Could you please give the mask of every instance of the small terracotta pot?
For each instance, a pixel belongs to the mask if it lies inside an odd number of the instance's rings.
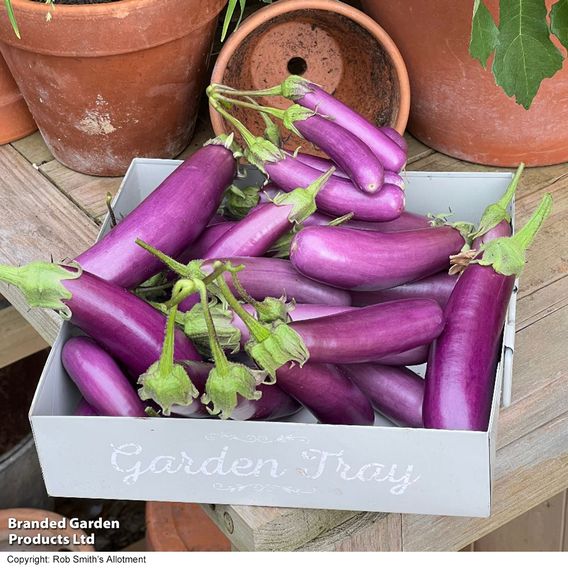
[[[2,56],[0,54],[0,145],[8,143],[12,141],[17,140],[34,132],[37,127],[23,98]]]
[[[277,85],[292,73],[303,76],[319,85],[378,125],[392,125],[402,134],[406,126],[410,103],[410,90],[405,64],[396,46],[384,30],[365,14],[343,3],[329,0],[282,0],[259,10],[249,17],[228,40],[220,53],[212,74],[212,82],[225,84],[239,89],[256,90]],[[262,119],[255,111],[236,109],[234,113],[254,134],[261,134],[265,128]],[[318,150],[304,140],[282,130],[286,148],[293,150],[301,145],[304,151],[318,155]],[[211,119],[216,135],[230,130],[221,116],[211,108]],[[259,99],[260,103],[285,109],[291,102],[279,97]]]
[[[490,70],[492,59],[486,70],[468,54],[473,1],[437,0],[406,0],[402,2],[379,0],[362,0],[363,7],[393,38],[400,50],[408,67],[413,97],[409,126],[411,133],[427,145],[454,157],[488,165],[515,166],[522,161],[529,165],[544,165],[568,161],[568,63],[553,78],[545,79],[528,112],[496,86]],[[498,16],[499,0],[485,0],[494,17]],[[549,9],[554,0],[547,0]]]
[[[146,506],[146,537],[149,549],[158,552],[193,551],[231,551],[230,542],[211,520],[207,516],[200,506],[194,504],[178,503],[148,502]]]
[[[60,522],[65,518],[47,510],[18,508],[0,510],[0,551],[7,551],[11,552],[22,551],[40,552],[59,551],[93,552],[95,548],[88,544],[80,544],[81,539],[87,536],[83,530],[70,528],[66,523],[66,528],[46,529],[9,529],[9,519],[13,518],[19,521],[42,521],[46,520]],[[70,544],[29,545],[9,543],[9,535],[14,535],[26,537],[33,537],[38,534],[48,538],[61,536],[69,539]]]
[[[227,0],[127,0],[100,4],[70,5],[54,4],[51,21],[45,22],[50,7],[43,3],[26,0],[11,0],[23,39],[17,40],[4,9],[0,13],[0,49],[53,155],[71,169],[95,175],[122,175],[134,157],[171,158],[180,153],[189,142],[195,126],[199,100],[203,89],[218,16]]]

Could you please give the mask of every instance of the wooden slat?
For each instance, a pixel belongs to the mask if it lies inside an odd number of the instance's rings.
[[[13,142],[11,145],[31,163],[37,167],[54,159],[53,156],[48,148],[39,132],[35,132],[35,133],[20,140]]]
[[[370,551],[376,552],[391,551],[402,551],[402,545],[401,535],[402,529],[402,516],[382,513],[365,513],[336,527],[317,538],[298,550],[303,551],[330,551],[347,552]]]
[[[562,492],[513,520],[479,540],[474,545],[475,551],[561,551],[564,525],[562,521],[564,509],[565,492]]]
[[[100,217],[106,213],[105,197],[108,191],[114,195],[118,189],[123,177],[100,177],[92,176],[73,171],[56,160],[52,160],[38,169],[73,202],[94,220]]]
[[[9,146],[2,146],[0,150],[0,210],[9,217],[0,224],[0,263],[15,265],[23,264],[35,260],[50,260],[50,255],[56,260],[72,258],[91,245],[96,237],[97,229],[92,220],[75,206],[37,171],[15,150]],[[29,310],[20,293],[12,287],[2,284],[0,291],[10,302],[34,327],[48,343],[52,343],[60,326],[60,320],[53,312],[44,310]]]
[[[428,156],[435,153],[435,151],[420,142],[409,134],[408,133],[404,135],[408,145],[408,151],[407,166],[410,164]],[[407,168],[410,169],[416,169],[414,168]]]
[[[496,458],[494,489],[494,498],[491,517],[486,519],[408,515],[403,516],[403,528],[402,537],[404,550],[416,551],[447,550],[459,550],[473,541],[480,538],[542,502],[554,496],[568,486],[568,453],[566,449],[566,433],[568,429],[568,413],[499,450]],[[500,427],[507,427],[507,419],[501,422]],[[508,414],[505,410],[503,418]]]
[[[20,315],[16,309],[12,307],[8,307],[0,310],[0,369],[37,352],[47,347],[47,343],[39,335],[29,323]]]

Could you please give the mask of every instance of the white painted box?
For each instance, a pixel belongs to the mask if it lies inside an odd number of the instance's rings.
[[[516,289],[509,307],[496,379],[490,423],[487,432],[445,431],[397,427],[378,415],[374,426],[318,425],[307,410],[280,422],[243,422],[206,419],[93,417],[72,416],[80,395],[63,368],[59,357],[63,343],[78,330],[65,323],[48,359],[30,410],[30,418],[48,493],[53,496],[255,505],[467,516],[486,516],[490,514],[495,442],[501,387],[510,394]],[[453,212],[455,219],[477,222],[486,206],[500,198],[512,177],[507,173],[442,173],[407,172],[407,210],[419,213]],[[179,165],[180,161],[134,159],[113,205],[119,217],[128,213]],[[239,180],[246,185],[259,176],[258,171],[248,170],[249,179]],[[108,218],[101,233],[109,229]]]

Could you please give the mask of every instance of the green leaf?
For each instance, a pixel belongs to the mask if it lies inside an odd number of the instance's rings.
[[[493,65],[493,72],[497,85],[501,86],[508,96],[514,96],[517,103],[528,109],[531,105],[543,79],[553,76],[562,66],[563,58],[559,50],[555,47],[550,38],[550,33],[546,20],[547,13],[544,0],[500,0],[500,14],[499,35]]]
[[[485,69],[489,57],[496,47],[498,39],[499,31],[495,23],[491,14],[482,0],[475,0],[472,21],[472,28],[469,48],[469,52],[472,57],[478,60]]]
[[[555,4],[553,5],[550,16],[552,33],[556,36],[565,48],[568,49],[568,0],[560,0]]]
[[[21,38],[19,28],[14,12],[11,0],[5,0],[5,4],[9,20],[11,24],[15,34],[19,40]]]

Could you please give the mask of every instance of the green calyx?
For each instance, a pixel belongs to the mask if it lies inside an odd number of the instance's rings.
[[[171,412],[171,406],[177,404],[186,406],[199,396],[199,392],[193,384],[183,366],[174,362],[175,322],[176,322],[177,306],[173,306],[170,310],[168,317],[164,343],[159,360],[150,366],[146,372],[139,377],[138,382],[141,387],[138,392],[140,400],[154,400],[162,409],[164,415],[169,416]]]
[[[233,313],[215,301],[214,304],[209,306],[210,313],[213,321],[217,339],[222,349],[234,353],[239,351],[240,345],[241,334],[239,329],[233,325]],[[211,357],[211,353],[209,333],[204,313],[203,307],[200,302],[194,306],[190,311],[186,313],[183,324],[185,333],[191,340],[194,345],[203,356]]]
[[[78,263],[73,262],[56,264],[38,261],[19,267],[0,265],[0,280],[17,287],[23,294],[30,307],[47,308],[53,309],[64,319],[71,319],[71,311],[64,301],[72,298],[72,294],[68,291],[62,283],[63,280],[70,280],[79,278],[82,273],[82,269]]]
[[[552,198],[550,194],[546,194],[534,214],[521,230],[511,237],[504,237],[496,239],[482,245],[479,252],[483,256],[473,262],[486,266],[492,266],[495,271],[506,276],[516,275],[520,275],[524,267],[526,260],[526,252],[528,248],[532,243],[543,223],[549,215],[552,209]]]
[[[264,173],[266,173],[265,166],[266,163],[282,161],[286,157],[285,153],[271,142],[261,137],[253,137],[253,139],[248,145],[248,147],[245,151],[245,156],[248,161],[259,169]]]
[[[303,188],[299,187],[289,193],[281,193],[275,196],[273,203],[278,206],[288,205],[293,207],[287,219],[292,223],[302,223],[315,212],[317,208],[315,199],[319,192],[329,180],[335,171],[335,167],[332,167],[307,187]]]
[[[277,369],[286,363],[293,362],[297,363],[301,366],[306,363],[309,357],[309,352],[302,338],[296,331],[286,324],[280,323],[275,326],[269,337],[259,342],[253,336],[246,345],[245,349],[258,366],[266,371],[275,383]]]
[[[206,406],[211,415],[218,415],[222,419],[229,419],[238,403],[237,394],[248,400],[259,400],[263,393],[255,388],[261,383],[265,373],[253,370],[241,364],[229,362],[226,371],[215,367],[211,370],[206,383],[205,392],[200,399]]]
[[[296,122],[303,121],[317,114],[317,112],[297,104],[293,104],[283,112],[281,118],[283,123],[286,128],[294,133],[298,136],[302,137],[296,126]]]
[[[233,184],[227,189],[223,203],[223,210],[224,214],[238,220],[244,218],[250,211],[259,204],[259,187],[250,186],[242,189]]]
[[[203,145],[204,147],[210,145],[220,145],[224,147],[232,152],[235,159],[239,158],[243,156],[243,151],[238,144],[234,141],[234,132],[229,134],[222,134],[214,138],[207,140]]]
[[[283,97],[293,100],[296,100],[313,91],[309,81],[302,77],[297,75],[290,75],[284,80],[280,86],[280,92]]]
[[[290,311],[294,308],[295,302],[287,303],[285,298],[280,298],[268,297],[260,302],[255,302],[254,305],[257,315],[259,321],[263,323],[270,324],[276,322],[286,322],[289,320],[288,315]]]
[[[215,366],[209,374],[201,401],[206,405],[211,414],[219,414],[222,419],[229,419],[238,402],[237,394],[250,400],[258,400],[263,394],[255,388],[265,380],[266,373],[252,370],[241,364],[229,362],[219,341],[209,306],[206,287],[202,281],[196,279],[193,284],[199,290],[203,317],[206,325],[211,353]]]
[[[521,176],[525,166],[522,162],[517,169],[513,178],[506,191],[499,201],[490,205],[485,209],[477,229],[471,236],[472,240],[484,235],[503,221],[510,222],[511,218],[507,210],[514,196]]]

